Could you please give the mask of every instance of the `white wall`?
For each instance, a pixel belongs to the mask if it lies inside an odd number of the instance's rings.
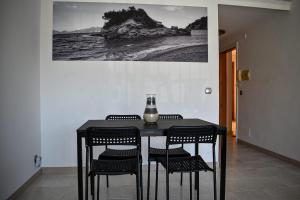
[[[0,7],[0,25],[1,29],[0,34],[0,105],[0,158],[1,162],[0,169],[0,199],[6,199],[33,175],[38,169],[34,167],[34,154],[41,154],[40,110],[39,47],[40,9],[40,4],[38,0],[1,0]]]
[[[160,113],[180,113],[185,117],[198,117],[218,124],[218,25],[218,10],[216,1],[194,0],[183,1],[179,0],[158,1],[160,0],[111,1],[109,2],[138,3],[147,3],[173,5],[208,6],[209,29],[208,33],[209,57],[209,63],[177,63],[155,62],[115,62],[83,61],[52,61],[52,0],[42,1],[41,34],[41,114],[42,136],[42,153],[44,160],[44,166],[76,166],[76,129],[89,119],[102,119],[107,115],[113,113],[136,113],[142,115],[145,107],[145,94],[150,92],[157,93],[158,109]],[[213,91],[212,95],[204,95],[204,87],[211,87]],[[203,153],[210,153],[210,148],[203,147]],[[143,145],[144,151],[147,146]]]
[[[227,5],[240,6],[252,7],[263,8],[281,10],[290,10],[290,8],[291,4],[289,0],[218,0],[219,4]]]
[[[300,81],[300,56],[299,58],[300,46],[299,40],[300,32],[300,1],[293,0],[291,12],[279,12],[267,19],[262,20],[252,27],[244,31],[247,35],[247,39],[237,36],[227,41],[220,42],[228,47],[230,42],[238,41],[238,64],[239,68],[250,68],[251,80],[240,83],[240,87],[243,91],[243,95],[239,97],[239,124],[238,131],[240,139],[267,149],[296,160],[300,161],[300,150],[299,146],[300,136],[300,128],[299,124],[300,118],[300,95],[299,91]]]

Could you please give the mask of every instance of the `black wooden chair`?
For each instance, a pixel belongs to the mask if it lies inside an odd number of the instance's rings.
[[[86,200],[88,200],[88,176],[92,177],[91,178],[91,192],[93,200],[94,200],[95,196],[94,185],[95,187],[95,176],[97,176],[97,200],[99,200],[100,175],[111,175],[136,174],[136,180],[137,200],[140,200],[142,195],[141,192],[142,185],[140,176],[142,176],[140,168],[141,166],[141,141],[140,134],[139,130],[135,127],[121,127],[117,128],[99,127],[92,127],[87,130],[86,145],[86,187],[85,192],[86,196]],[[135,157],[130,158],[126,159],[96,159],[88,160],[94,156],[93,155],[89,156],[91,153],[91,149],[95,146],[105,146],[107,145],[113,146],[116,145],[134,146],[137,152]],[[89,163],[92,165],[89,168]]]
[[[149,200],[150,192],[150,170],[151,162],[154,161],[156,162],[156,186],[157,186],[158,178],[158,159],[165,156],[166,154],[166,149],[162,149],[156,148],[151,147],[151,144],[150,137],[148,137],[148,172],[147,191],[147,200]],[[169,156],[172,157],[187,157],[191,155],[186,151],[184,150],[184,146],[182,142],[181,147],[177,148],[170,149],[169,152]],[[160,114],[159,116],[159,120],[182,120],[183,118],[181,115],[177,114]],[[156,187],[155,188],[155,200],[157,200],[157,192],[158,188]],[[181,172],[181,178],[180,185],[182,185],[183,176]]]
[[[132,158],[136,157],[137,153],[137,151],[136,149],[124,150],[120,150],[108,148],[107,144],[106,146],[105,144],[105,150],[104,152],[100,154],[98,158],[103,160],[118,159],[125,159]],[[138,115],[108,115],[107,117],[106,115],[106,120],[139,120],[142,118]],[[106,184],[108,188],[109,186],[109,181],[108,174],[106,178]]]
[[[179,126],[175,126],[170,128],[167,134],[166,148],[166,152],[165,156],[158,159],[163,166],[166,170],[166,200],[169,200],[169,174],[171,173],[182,172],[189,173],[190,179],[190,200],[192,200],[192,172],[209,171],[213,172],[214,200],[218,199],[217,198],[216,187],[216,172],[215,151],[215,147],[217,135],[217,129],[213,126],[195,126],[189,127]],[[213,168],[210,168],[208,165],[197,152],[195,156],[181,157],[171,157],[170,152],[171,149],[169,147],[173,145],[182,144],[182,143],[187,144],[194,144],[198,145],[200,143],[212,144],[213,164]],[[197,200],[199,200],[199,184],[195,184],[197,185]]]

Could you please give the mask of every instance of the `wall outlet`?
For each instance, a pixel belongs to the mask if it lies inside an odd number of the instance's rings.
[[[41,156],[36,154],[35,156],[34,154],[34,166],[38,168],[41,167],[42,157]]]

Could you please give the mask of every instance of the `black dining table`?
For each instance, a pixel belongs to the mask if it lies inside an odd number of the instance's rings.
[[[226,144],[227,132],[226,128],[220,126],[200,119],[184,119],[180,120],[160,120],[155,124],[147,124],[142,120],[89,120],[77,129],[77,156],[78,178],[78,199],[83,200],[83,174],[82,151],[82,141],[86,136],[88,127],[122,127],[133,126],[139,128],[141,137],[148,136],[165,136],[168,129],[173,126],[201,126],[212,125],[217,127],[220,144],[220,178],[220,185],[219,190],[220,196],[220,200],[225,200],[225,190],[226,168]],[[199,173],[195,173],[195,187],[199,182]],[[195,145],[195,154],[198,154],[199,149],[198,145]]]

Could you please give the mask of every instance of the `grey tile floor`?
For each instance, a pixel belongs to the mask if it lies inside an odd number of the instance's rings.
[[[245,145],[241,144],[236,144],[230,136],[228,145],[226,199],[231,200],[300,200],[300,169],[293,165],[252,149]],[[18,200],[77,200],[77,183],[76,174],[65,174],[44,174],[32,183],[30,187],[25,190],[18,198]],[[102,194],[100,199],[109,200],[130,200],[135,199],[135,176],[115,176],[110,178],[110,187],[107,189],[104,184],[104,178],[102,178],[100,193]],[[184,183],[182,188],[179,184],[179,175],[175,174],[170,177],[170,200],[189,200],[189,194],[188,175],[184,175]],[[212,173],[200,173],[200,199],[203,200],[213,199],[212,190]],[[165,175],[161,166],[159,181],[159,192],[158,199],[161,200],[165,199]],[[152,171],[150,200],[154,199],[154,171]],[[144,180],[144,199],[146,199],[146,185],[147,171],[145,167],[143,174]]]

